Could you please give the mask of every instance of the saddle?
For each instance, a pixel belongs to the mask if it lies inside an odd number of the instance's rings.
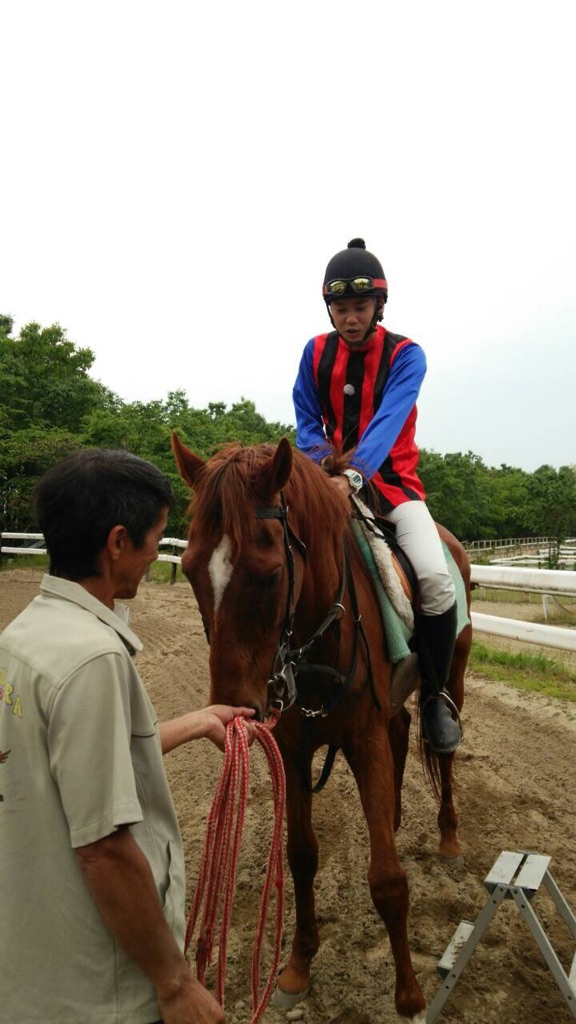
[[[393,666],[390,687],[391,715],[396,714],[417,687],[419,679],[415,637],[415,613],[418,609],[418,591],[416,575],[408,558],[398,544],[392,527],[381,520],[377,522],[373,513],[357,496],[350,498],[353,507],[352,530],[360,550],[369,569],[380,607],[386,639],[388,657]],[[461,631],[468,622],[464,584],[458,568],[446,544],[442,542],[447,563],[455,585],[458,614],[457,634]]]
[[[350,499],[353,505],[352,530],[359,548],[369,570],[379,604],[386,637],[388,657],[392,665],[390,685],[390,710],[392,715],[397,713],[417,687],[419,678],[417,656],[414,650],[415,602],[417,591],[416,576],[409,560],[398,544],[392,528],[376,521],[374,513],[360,500],[355,496]]]
[[[376,570],[378,578],[382,584],[394,609],[409,630],[414,630],[414,603],[417,591],[417,579],[412,566],[406,554],[397,542],[394,528],[384,520],[377,521],[372,510],[356,497],[353,497],[353,532],[369,568]]]

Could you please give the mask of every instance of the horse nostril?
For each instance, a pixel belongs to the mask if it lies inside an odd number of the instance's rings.
[[[261,709],[260,705],[253,703],[248,703],[246,706],[249,708],[254,709],[255,713],[253,721],[254,720],[258,722],[262,722],[263,718]]]

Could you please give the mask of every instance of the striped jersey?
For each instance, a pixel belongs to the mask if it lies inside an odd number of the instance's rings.
[[[366,479],[370,479],[380,492],[384,512],[409,500],[425,500],[425,491],[417,474],[418,450],[414,439],[417,415],[416,401],[426,370],[426,359],[421,347],[408,338],[394,334],[379,324],[365,346],[353,351],[335,332],[319,335],[309,341],[304,350],[293,392],[297,429],[297,446],[318,462],[334,448],[343,452],[356,448],[353,463]]]

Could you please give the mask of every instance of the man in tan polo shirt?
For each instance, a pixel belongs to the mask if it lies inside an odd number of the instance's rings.
[[[191,972],[184,957],[184,862],[179,828],[161,756],[181,743],[204,736],[223,748],[226,724],[237,714],[250,715],[249,709],[215,705],[160,725],[131,658],[143,645],[114,610],[116,600],[134,598],[144,573],[155,559],[172,501],[171,485],[156,467],[124,451],[90,450],[72,453],[43,477],[36,490],[38,518],[50,557],[49,574],[43,578],[40,595],[0,635],[0,751],[9,752],[2,765],[2,802],[0,806],[0,948],[3,952],[0,1024],[154,1024],[223,1024],[224,1011]]]

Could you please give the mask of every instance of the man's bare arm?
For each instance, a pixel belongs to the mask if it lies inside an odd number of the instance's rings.
[[[126,826],[109,835],[94,843],[76,849],[75,853],[95,903],[104,921],[123,949],[150,979],[157,993],[160,1014],[165,1024],[224,1024],[224,1011],[213,997],[193,975],[165,920],[148,861]]]
[[[159,725],[162,750],[163,755],[186,742],[201,738],[208,738],[220,749],[224,749],[225,734],[226,726],[234,717],[241,716],[249,719],[254,716],[254,710],[246,707],[234,707],[226,705],[212,705],[205,708],[192,711]]]

